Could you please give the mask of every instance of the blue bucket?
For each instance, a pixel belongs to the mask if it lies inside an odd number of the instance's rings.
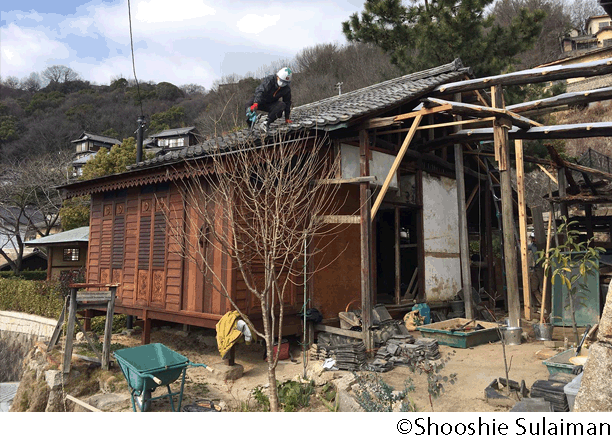
[[[424,303],[420,303],[413,306],[412,310],[418,310],[420,315],[423,319],[424,324],[426,325],[431,323],[430,313],[430,309],[428,305]]]

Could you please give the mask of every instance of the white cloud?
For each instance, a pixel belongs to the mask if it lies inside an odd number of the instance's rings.
[[[45,68],[51,59],[54,65],[56,60],[67,59],[70,54],[69,49],[63,44],[48,37],[45,32],[35,29],[23,29],[11,22],[7,27],[0,28],[0,39],[2,43],[0,47],[0,65],[2,66],[3,76],[13,75],[20,77],[27,75],[34,71],[41,70]]]
[[[241,19],[237,22],[237,26],[240,31],[244,33],[251,34],[257,34],[269,27],[276,25],[276,24],[280,18],[280,15],[268,15],[266,14],[262,16],[254,14],[247,14]]]
[[[159,23],[178,22],[196,18],[200,18],[215,14],[215,9],[209,6],[203,0],[173,0],[169,2],[166,0],[152,0],[148,1],[142,1],[137,4],[136,12],[134,15],[134,19],[147,23]]]

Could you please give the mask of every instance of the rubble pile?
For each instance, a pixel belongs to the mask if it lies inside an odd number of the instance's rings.
[[[568,382],[553,380],[538,380],[532,385],[531,394],[531,398],[542,398],[551,404],[555,412],[569,412],[569,406],[566,395],[564,391],[564,387]]]
[[[386,345],[379,348],[374,361],[367,365],[367,369],[376,372],[385,372],[390,370],[395,366],[407,366],[427,360],[437,360],[441,358],[437,340],[429,338],[425,338],[415,339],[410,336],[395,336],[386,341]]]
[[[365,345],[361,340],[327,333],[320,333],[318,336],[318,343],[312,346],[310,353],[310,360],[322,360],[333,359],[335,362],[334,366],[340,370],[359,371],[366,362]]]

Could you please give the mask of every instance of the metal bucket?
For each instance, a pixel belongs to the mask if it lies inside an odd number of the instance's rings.
[[[546,323],[537,323],[533,325],[535,335],[535,339],[541,341],[552,341],[552,335],[554,327],[552,324]]]
[[[521,345],[521,337],[523,330],[521,327],[502,327],[501,330],[502,336],[506,345]]]

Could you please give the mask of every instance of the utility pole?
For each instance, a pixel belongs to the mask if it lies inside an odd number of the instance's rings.
[[[141,116],[138,117],[137,142],[137,155],[136,162],[138,163],[142,162],[143,150],[143,134],[145,123],[145,117],[141,115]]]

